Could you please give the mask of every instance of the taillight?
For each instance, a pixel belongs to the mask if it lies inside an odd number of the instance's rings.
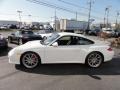
[[[114,50],[110,47],[106,50],[111,51],[112,51]]]

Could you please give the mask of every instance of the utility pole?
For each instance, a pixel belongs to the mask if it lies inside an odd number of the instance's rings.
[[[109,8],[107,8],[107,29],[109,25]]]
[[[18,11],[20,10],[16,11],[18,12],[19,18],[19,28],[21,28],[21,22],[22,24],[21,15],[22,11]]]
[[[90,22],[91,16],[92,4],[95,2],[93,0],[89,0],[88,5],[89,3],[89,7],[88,18],[88,24],[87,28],[89,31],[90,27]]]
[[[54,19],[55,23],[55,32],[56,30],[56,7],[55,10],[55,15]]]
[[[116,21],[116,30],[118,27],[118,18],[120,14],[118,10],[117,12]]]

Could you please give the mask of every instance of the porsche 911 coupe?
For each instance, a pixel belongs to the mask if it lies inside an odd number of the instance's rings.
[[[8,36],[8,39],[9,43],[15,42],[19,45],[23,44],[29,41],[38,40],[42,40],[42,37],[38,35],[34,34],[34,32],[30,30],[20,30],[16,32],[11,34],[11,35]]]
[[[89,67],[96,68],[100,67],[102,64],[103,63],[112,60],[113,56],[114,56],[114,52],[110,46],[109,47],[109,43],[107,43],[100,41],[90,39],[82,35],[78,34],[71,33],[67,33],[63,32],[64,33],[55,33],[50,37],[47,39],[42,41],[42,40],[33,41],[27,42],[27,43],[17,47],[11,50],[8,55],[9,59],[9,63],[18,64],[22,65],[27,68],[32,69],[38,66],[40,66],[40,64],[51,64],[74,63],[78,63],[87,64]]]

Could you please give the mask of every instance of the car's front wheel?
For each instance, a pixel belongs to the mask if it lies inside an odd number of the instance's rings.
[[[96,68],[100,67],[104,59],[102,54],[97,52],[92,52],[94,53],[91,53],[87,56],[86,63],[89,67]]]
[[[36,68],[39,64],[40,63],[39,60],[40,60],[39,56],[35,53],[31,52],[26,52],[28,53],[23,54],[21,58],[21,64],[26,68],[31,69]]]

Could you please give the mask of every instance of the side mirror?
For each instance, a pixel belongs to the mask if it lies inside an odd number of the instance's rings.
[[[51,45],[54,47],[58,47],[58,43],[56,42]]]

